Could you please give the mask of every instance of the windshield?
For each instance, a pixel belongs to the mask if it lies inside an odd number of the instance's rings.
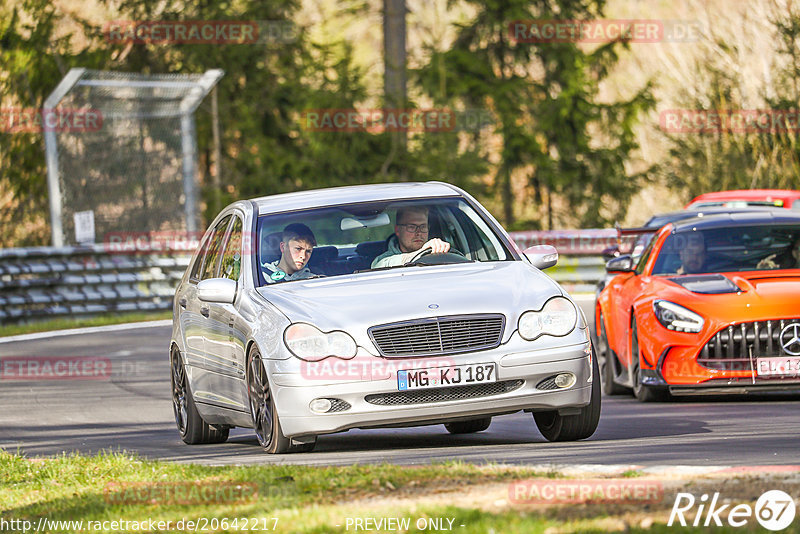
[[[445,254],[429,255],[414,264],[431,264],[504,261],[513,259],[509,251],[482,216],[461,198],[438,198],[407,201],[377,202],[311,209],[258,217],[256,259],[260,266],[259,285],[291,281],[319,276],[329,277],[356,273],[382,268],[401,267],[403,263],[396,263],[389,267],[375,265],[379,260],[398,253],[418,250],[421,243],[437,238],[449,244],[450,250]],[[406,233],[412,237],[398,236],[397,232]],[[405,243],[413,243],[410,248]]]
[[[668,236],[660,251],[653,270],[653,274],[670,274],[719,273],[737,271],[787,269],[800,267],[800,225],[756,225],[741,227],[717,228],[706,230],[677,232]]]

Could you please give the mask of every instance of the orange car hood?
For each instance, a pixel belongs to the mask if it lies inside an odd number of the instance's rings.
[[[706,316],[713,316],[721,318],[729,316],[736,322],[792,317],[800,317],[800,270],[790,270],[779,272],[751,271],[747,272],[727,273],[720,275],[689,275],[681,277],[655,277],[651,296],[671,300]],[[721,291],[727,285],[730,289],[726,291]],[[703,278],[708,279],[705,284]]]

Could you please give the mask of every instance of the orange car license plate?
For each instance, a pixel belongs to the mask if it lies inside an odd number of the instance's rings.
[[[800,357],[773,357],[769,358],[756,358],[757,368],[757,374],[760,376],[775,376],[800,375]]]

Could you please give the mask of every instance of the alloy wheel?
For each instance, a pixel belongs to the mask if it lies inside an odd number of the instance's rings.
[[[256,435],[262,447],[267,448],[271,445],[273,437],[273,424],[274,420],[271,395],[262,360],[258,352],[253,352],[250,361],[248,377],[248,389],[250,408]]]

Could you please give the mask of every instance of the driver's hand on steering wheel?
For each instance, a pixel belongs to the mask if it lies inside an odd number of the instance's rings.
[[[423,250],[426,248],[431,248],[431,254],[440,254],[447,253],[450,249],[450,245],[449,243],[438,238],[433,238],[426,242],[419,250]]]

